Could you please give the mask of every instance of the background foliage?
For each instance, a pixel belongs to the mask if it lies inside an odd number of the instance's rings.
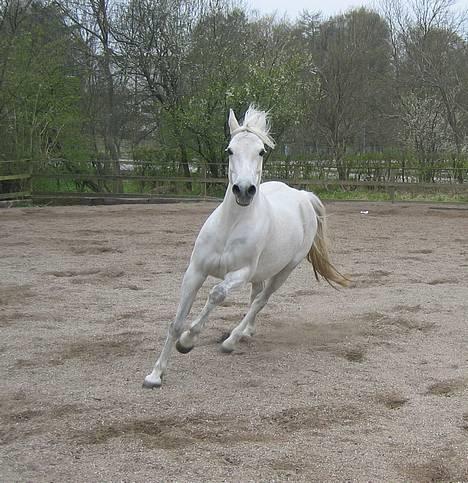
[[[360,8],[329,18],[306,11],[294,22],[255,14],[232,2],[197,0],[0,0],[0,160],[35,160],[42,169],[78,174],[93,173],[113,175],[108,181],[74,180],[81,190],[123,191],[125,186],[115,176],[123,172],[127,160],[141,161],[134,173],[194,177],[203,168],[213,178],[225,175],[226,117],[230,107],[241,116],[251,102],[271,112],[278,149],[266,160],[314,160],[335,167],[339,180],[360,176],[379,180],[388,161],[398,162],[402,180],[414,178],[428,183],[449,176],[462,183],[467,169],[466,157],[468,121],[468,62],[465,17],[454,8],[452,0],[383,0],[377,11]],[[324,171],[309,169],[311,176],[324,177]],[[187,191],[199,190],[195,182],[186,184]]]

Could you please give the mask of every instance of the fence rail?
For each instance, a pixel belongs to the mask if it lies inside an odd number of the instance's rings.
[[[32,164],[29,160],[15,161],[8,160],[6,161],[0,161],[0,201],[20,200],[29,199],[32,193]]]
[[[190,176],[178,174],[173,165],[161,165],[150,162],[125,160],[120,162],[120,171],[115,173],[115,163],[103,161],[69,164],[63,160],[55,160],[40,164],[26,160],[21,162],[0,161],[0,200],[32,199],[33,201],[101,198],[148,199],[219,199],[227,183],[227,163],[189,163]],[[451,167],[446,165],[430,165],[430,178],[419,167],[404,165],[391,161],[374,161],[355,163],[347,174],[347,179],[340,179],[338,166],[334,166],[328,161],[304,161],[285,160],[265,163],[263,181],[280,180],[296,187],[309,189],[372,190],[387,192],[392,201],[398,192],[417,194],[431,191],[444,193],[468,195],[468,169],[464,167]]]

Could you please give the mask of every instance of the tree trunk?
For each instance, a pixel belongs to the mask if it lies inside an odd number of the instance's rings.
[[[104,124],[104,136],[106,153],[109,157],[111,164],[111,169],[112,175],[117,177],[120,176],[120,154],[117,140],[115,114],[114,81],[111,70],[111,54],[108,45],[105,45],[104,65],[104,69],[106,81],[106,108]],[[123,193],[123,181],[117,178],[113,180],[112,187],[112,191],[115,193]]]
[[[189,166],[188,155],[186,147],[184,143],[183,142],[179,142],[179,147],[181,155],[180,166],[182,169],[184,177],[189,178],[191,177],[190,169]],[[185,183],[186,190],[187,189],[190,193],[192,190],[192,183],[189,181]]]

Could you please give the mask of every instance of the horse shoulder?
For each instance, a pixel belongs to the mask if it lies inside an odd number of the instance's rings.
[[[208,266],[217,265],[219,256],[217,245],[219,245],[219,232],[217,220],[219,215],[218,212],[218,208],[211,213],[201,228],[196,238],[194,243],[190,261],[190,264],[198,267],[198,269],[207,273],[209,272]]]

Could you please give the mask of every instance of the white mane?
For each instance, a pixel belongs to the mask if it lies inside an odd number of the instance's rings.
[[[230,134],[233,136],[241,132],[250,132],[258,136],[262,141],[266,145],[273,149],[274,149],[275,145],[273,138],[269,135],[270,129],[269,117],[267,112],[257,110],[254,105],[250,105],[244,117],[242,125]]]

